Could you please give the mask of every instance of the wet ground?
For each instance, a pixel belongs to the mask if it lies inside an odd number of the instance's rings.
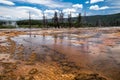
[[[74,29],[52,29],[46,30],[36,29],[32,29],[30,34],[29,29],[2,30],[1,29],[0,36],[0,80],[120,80],[120,28],[92,28],[76,29],[72,28]]]

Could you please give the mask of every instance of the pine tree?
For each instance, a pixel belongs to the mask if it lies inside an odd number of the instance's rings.
[[[59,28],[59,24],[58,19],[57,12],[55,12],[54,17],[53,19],[55,28]]]
[[[81,13],[79,13],[77,20],[77,26],[78,28],[81,24]]]
[[[43,27],[46,28],[47,28],[47,20],[45,14],[43,12]]]
[[[64,14],[61,10],[61,12],[59,16],[59,22],[61,25],[62,26],[63,26],[64,20]]]
[[[69,28],[73,27],[72,26],[72,22],[71,11],[69,15],[68,13],[68,20]]]

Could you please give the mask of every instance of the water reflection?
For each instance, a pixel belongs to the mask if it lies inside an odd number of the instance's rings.
[[[88,43],[88,39],[81,39],[86,43],[82,44],[81,45],[81,50],[86,53],[90,52],[89,51],[89,47],[90,45]]]
[[[36,35],[36,37],[29,37],[29,35],[21,35],[17,37],[12,38],[12,40],[14,40],[17,44],[22,43],[25,48],[25,53],[32,53],[32,51],[37,49],[38,51],[36,52],[41,51],[38,49],[41,49],[37,46],[46,45],[60,45],[64,47],[65,46],[69,47],[69,48],[73,47],[71,48],[79,48],[80,52],[87,53],[93,52],[92,51],[91,49],[95,47],[95,48],[98,47],[100,46],[98,45],[104,45],[104,40],[102,39],[106,36],[102,36],[104,35],[101,33],[85,32],[84,32],[80,34],[77,33],[78,34],[74,34],[68,33],[70,34],[65,33],[57,34],[59,33],[54,33],[51,35],[47,35],[44,33],[41,35]],[[94,36],[88,37],[79,37],[79,34],[80,36],[83,35],[88,36],[92,34],[96,34]],[[119,43],[119,39],[116,39],[116,42]]]
[[[63,43],[64,37],[63,33],[59,36],[60,41],[61,45]]]
[[[45,45],[46,40],[46,36],[44,32],[42,35],[43,44]]]
[[[71,33],[69,33],[67,37],[69,41],[68,47],[69,45],[70,47],[72,43],[71,40],[72,40]]]
[[[54,44],[57,44],[58,36],[58,34],[54,33],[53,36],[54,40]]]
[[[29,37],[29,35],[20,35],[12,38],[13,42],[14,40],[16,44],[16,49],[14,53],[15,53],[14,55],[15,59],[20,59],[25,61],[28,60],[34,62],[34,60],[45,61],[45,60],[52,61],[52,58],[59,61],[59,60],[64,57],[60,55],[64,54],[68,56],[66,57],[71,61],[75,62],[78,65],[82,66],[84,69],[95,70],[95,72],[98,70],[102,72],[102,71],[109,70],[111,72],[115,70],[116,71],[117,71],[116,67],[120,68],[120,62],[119,51],[120,47],[117,46],[119,46],[120,38],[115,36],[114,37],[109,34],[98,33],[90,32],[88,30],[88,34],[87,32],[80,33],[82,34],[76,33],[78,34],[72,33],[56,33],[48,35],[45,34],[33,36]],[[96,35],[93,35],[94,34]],[[107,36],[108,35],[110,36]],[[59,57],[60,56],[62,57]],[[107,72],[106,73],[107,75]]]

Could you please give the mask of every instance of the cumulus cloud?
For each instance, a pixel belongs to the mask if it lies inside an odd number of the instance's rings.
[[[0,6],[0,11],[1,9],[0,15],[0,19],[3,20],[3,19],[6,20],[22,20],[20,19],[24,20],[22,19],[28,19],[29,17],[29,11],[31,14],[31,18],[34,19],[42,19],[43,17],[43,13],[44,11],[45,15],[48,19],[53,18],[55,11],[58,12],[58,16],[60,12],[58,9],[47,9],[43,11],[35,7],[23,6],[15,6],[11,7],[5,6]],[[64,14],[64,17],[67,18],[69,13],[71,12],[73,17],[74,17],[78,15],[77,13],[77,9],[75,8],[66,8],[62,10]]]
[[[90,2],[88,1],[84,2],[87,4]]]
[[[55,12],[59,13],[59,10],[55,9],[55,10],[46,9],[44,12],[46,17],[49,18],[53,18]]]
[[[55,9],[57,10],[49,10],[47,9],[43,12],[46,13],[52,13],[52,14],[56,12],[59,12],[59,10]]]
[[[72,8],[65,8],[67,9],[63,9],[63,13],[67,13],[74,12],[72,13],[76,12],[76,9]]]
[[[82,10],[83,6],[82,4],[75,4],[71,6],[74,8],[81,8]]]
[[[89,9],[94,10],[104,10],[110,8],[107,6],[100,7],[97,5],[93,5],[92,7],[91,5]]]
[[[16,4],[11,1],[7,0],[0,0],[1,5],[2,4],[9,5],[14,5]]]
[[[71,16],[74,17],[78,16],[78,12],[76,8],[65,8],[67,9],[63,9],[64,17],[67,18],[68,18],[68,14],[72,13],[71,14]]]
[[[40,9],[33,7],[35,8],[23,6],[17,7],[10,7],[0,6],[1,13],[0,11],[1,18],[14,20],[23,19],[28,19],[28,13],[30,10],[31,14],[31,18],[34,19],[41,19],[42,17],[42,11]]]
[[[66,8],[62,10],[63,14],[64,12],[64,17],[67,18],[68,17],[68,13],[69,15],[71,11],[72,17],[74,17],[78,16],[77,9],[73,8]],[[46,9],[44,12],[47,18],[53,18],[55,12],[57,12],[59,17],[59,14],[61,11],[56,9],[54,10]]]
[[[71,16],[73,17],[77,17],[78,15],[78,13],[72,13]]]
[[[105,1],[103,0],[90,0],[90,2],[91,4],[101,2]]]
[[[72,6],[68,8],[65,8],[62,10],[63,14],[64,12],[66,16],[67,15],[71,12],[73,15],[75,17],[77,13],[78,13],[82,10],[83,7],[83,5],[81,4],[73,4]],[[80,9],[81,9],[81,10],[77,10]]]

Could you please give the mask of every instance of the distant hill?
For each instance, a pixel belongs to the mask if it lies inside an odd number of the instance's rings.
[[[106,26],[120,26],[120,13],[116,13],[118,14],[103,15],[99,15],[89,16],[84,16],[86,17],[82,16],[82,22],[83,24],[87,24],[93,26],[99,26],[97,25]],[[72,20],[74,23],[77,19],[77,17],[73,17]],[[48,18],[48,22],[51,22],[53,20],[49,19]],[[67,22],[67,18],[66,19],[65,17],[64,22]]]
[[[117,14],[106,15],[102,15],[90,16],[83,17],[83,20],[87,21],[86,22],[86,23],[94,25],[97,25],[99,23],[102,25],[107,26],[111,25],[109,26],[120,26],[120,13]]]
[[[118,14],[103,15],[99,15],[89,16],[84,16],[86,17],[82,16],[82,24],[86,26],[86,25],[89,26],[100,26],[98,25],[105,26],[120,26],[120,13],[116,13]],[[19,20],[21,21],[17,21],[18,25],[29,25],[29,21],[27,20]],[[42,20],[32,20],[31,23],[33,25],[40,25],[38,26],[42,25]],[[77,19],[77,17],[73,17],[72,20],[72,22],[75,22]],[[48,21],[47,19],[48,23],[52,23],[52,19],[48,19]],[[65,24],[67,22],[67,18],[65,18],[64,20]],[[0,21],[0,25],[1,25],[4,20],[2,21],[1,19]]]

